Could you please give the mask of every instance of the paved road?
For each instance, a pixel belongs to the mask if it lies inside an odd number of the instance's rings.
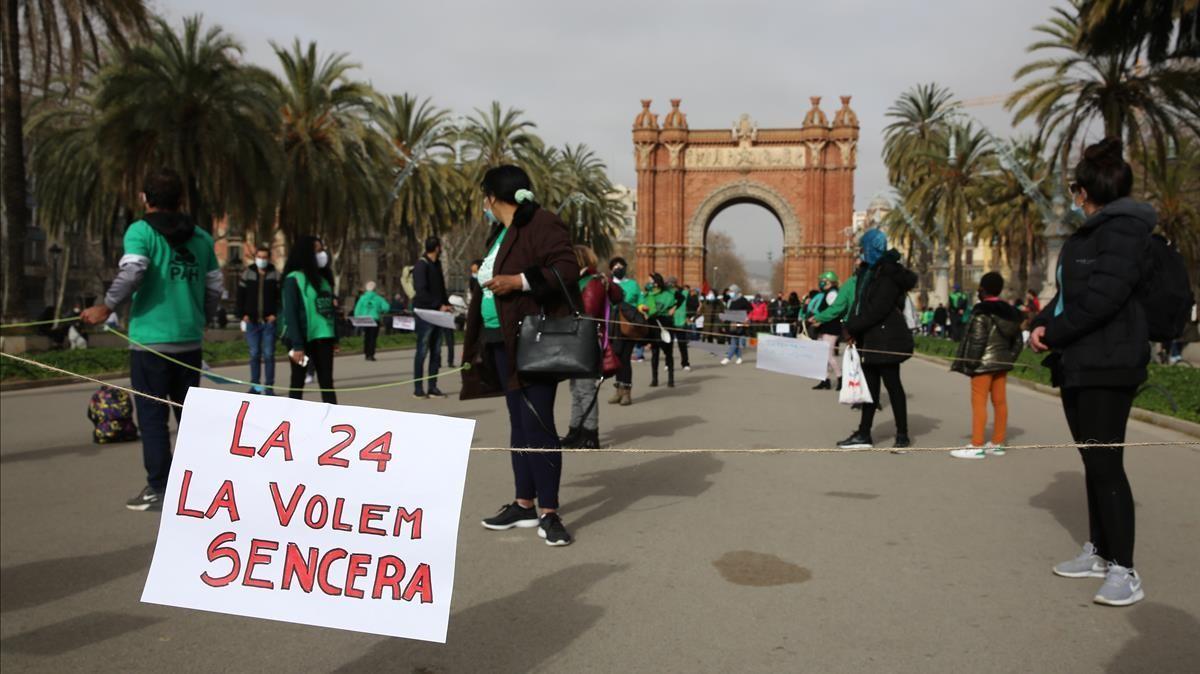
[[[1031,450],[984,461],[957,461],[941,455],[595,455],[566,457],[562,514],[578,538],[571,548],[549,549],[530,531],[487,533],[476,522],[512,496],[508,457],[496,454],[473,455],[467,479],[449,643],[443,646],[138,603],[157,531],[157,515],[125,511],[122,503],[142,485],[138,445],[91,446],[84,411],[92,386],[69,386],[0,395],[0,666],[6,671],[370,671],[439,672],[605,671],[1192,672],[1200,660],[1200,491],[1200,448],[1134,449],[1128,463],[1138,505],[1138,564],[1149,598],[1132,609],[1110,609],[1090,604],[1097,582],[1053,578],[1048,567],[1077,550],[1086,531],[1080,465],[1074,450]],[[676,389],[646,389],[647,365],[637,366],[634,407],[601,409],[603,438],[609,445],[653,447],[822,445],[835,442],[855,425],[852,413],[802,380],[754,370],[751,364],[723,367],[702,353]],[[914,439],[925,446],[963,443],[968,433],[967,382],[935,365],[914,361],[904,367]],[[405,390],[344,395],[343,402],[477,418],[476,446],[502,445],[508,434],[499,401],[413,401]],[[1056,399],[1015,386],[1011,388],[1011,443],[1064,442],[1064,426]],[[396,352],[370,364],[349,356],[337,363],[341,384],[363,384],[409,375],[411,352]],[[1134,421],[1130,441],[1186,438]],[[890,441],[894,425],[886,409],[877,422],[876,441]],[[567,401],[562,387],[558,419],[565,419]]]

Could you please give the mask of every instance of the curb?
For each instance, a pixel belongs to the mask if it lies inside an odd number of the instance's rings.
[[[1131,409],[1130,418],[1188,435],[1200,438],[1200,424],[1133,406]],[[1026,380],[1016,377],[1009,377],[1008,381],[1029,389],[1057,398],[1061,397],[1058,389],[1036,382]],[[945,360],[917,352],[912,355],[923,361],[934,364],[945,365]]]

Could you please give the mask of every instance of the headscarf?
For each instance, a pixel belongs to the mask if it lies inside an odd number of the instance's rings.
[[[879,229],[870,229],[863,234],[861,241],[861,256],[864,262],[871,267],[875,266],[887,251],[887,239],[885,233]]]

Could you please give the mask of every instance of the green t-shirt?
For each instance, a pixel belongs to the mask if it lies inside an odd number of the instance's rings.
[[[330,285],[326,279],[322,278],[319,288],[315,288],[308,282],[307,277],[302,271],[294,271],[286,277],[296,281],[302,299],[306,328],[306,336],[305,341],[312,341],[318,339],[332,338],[336,336],[334,320],[333,295]]]
[[[624,293],[624,302],[636,305],[641,294],[641,289],[636,280],[629,278],[625,278],[618,282]]]
[[[218,269],[212,237],[197,226],[192,237],[178,248],[173,250],[166,239],[142,219],[129,226],[124,237],[124,254],[145,257],[149,261],[140,285],[131,298],[130,337],[143,344],[164,344],[202,342],[206,319],[205,312],[206,278],[209,272]]]
[[[482,292],[481,309],[484,328],[498,329],[501,327],[494,294],[490,289],[484,288]],[[478,280],[481,285],[492,279],[494,275],[494,266],[499,249],[507,233],[508,229],[504,228],[496,239],[480,267]]]
[[[377,321],[381,319],[382,315],[388,311],[390,307],[389,303],[382,297],[373,291],[365,291],[360,297],[356,303],[354,309],[354,317],[370,317]]]

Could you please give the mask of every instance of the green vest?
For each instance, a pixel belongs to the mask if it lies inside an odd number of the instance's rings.
[[[173,249],[164,237],[142,219],[130,225],[124,237],[124,253],[147,258],[148,265],[139,288],[133,293],[130,320],[130,336],[139,342],[147,344],[200,342],[204,336],[206,284],[207,274],[218,268],[212,237],[198,227],[189,241]]]
[[[332,291],[327,280],[322,279],[320,289],[312,287],[303,271],[294,271],[287,276],[296,280],[302,299],[306,324],[306,341],[336,337],[335,329]]]

